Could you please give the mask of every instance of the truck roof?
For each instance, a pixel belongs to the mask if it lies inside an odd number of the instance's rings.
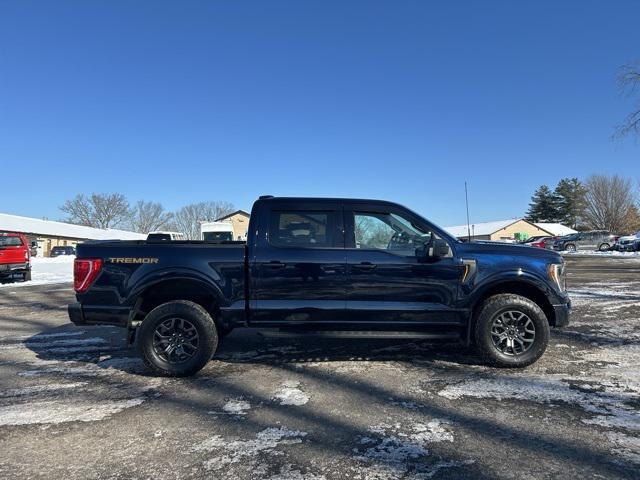
[[[320,203],[328,202],[343,203],[349,204],[350,203],[365,203],[385,205],[399,205],[395,202],[377,199],[346,198],[332,197],[280,197],[268,195],[264,195],[259,197],[258,201],[263,202],[291,202]]]

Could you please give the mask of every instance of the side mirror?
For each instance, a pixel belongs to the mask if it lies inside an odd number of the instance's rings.
[[[438,259],[445,257],[449,254],[449,246],[447,242],[443,239],[435,238],[432,244],[432,249],[431,256]]]
[[[419,262],[437,261],[441,258],[446,257],[449,253],[449,246],[446,241],[438,238],[433,238],[431,242],[416,248],[415,254]]]

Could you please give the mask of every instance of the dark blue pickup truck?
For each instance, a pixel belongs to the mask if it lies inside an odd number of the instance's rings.
[[[283,334],[449,339],[475,346],[489,364],[506,367],[523,367],[536,361],[546,350],[550,328],[568,325],[570,304],[565,288],[564,263],[561,255],[544,249],[495,243],[462,242],[405,207],[386,201],[347,199],[285,198],[266,196],[254,203],[246,242],[215,244],[199,241],[109,241],[78,245],[74,269],[74,283],[78,303],[69,305],[69,315],[75,325],[110,324],[128,328],[130,341],[137,344],[145,363],[158,374],[177,376],[193,374],[202,368],[213,355],[221,338],[237,326],[277,330]]]

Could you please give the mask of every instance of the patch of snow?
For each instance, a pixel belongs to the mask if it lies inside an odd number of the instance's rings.
[[[640,464],[640,437],[633,437],[617,432],[607,432],[606,436],[608,439],[615,447],[611,452],[633,463]]]
[[[241,398],[237,399],[233,399],[228,401],[222,408],[223,411],[228,414],[245,415],[247,410],[249,410],[251,407],[250,403],[246,401]]]
[[[125,409],[139,405],[144,402],[144,398],[132,398],[121,400],[94,400],[89,401],[69,400],[63,402],[53,401],[38,401],[0,406],[0,425],[56,424],[75,421],[88,422],[103,420]]]
[[[28,377],[35,377],[45,375],[56,374],[86,376],[109,376],[116,372],[121,372],[134,373],[144,371],[144,365],[142,360],[137,357],[114,357],[95,363],[80,363],[73,361],[49,361],[47,362],[39,361],[38,364],[44,364],[43,368],[28,370],[18,373],[19,376]]]
[[[77,339],[63,339],[46,342],[30,339],[24,342],[0,344],[0,350],[16,348],[24,348],[45,350],[56,349],[71,349],[77,347],[82,347],[104,345],[108,343],[106,340],[100,337],[91,337],[93,338]]]
[[[568,256],[586,256],[609,257],[617,257],[630,258],[634,259],[636,258],[640,258],[640,252],[631,252],[609,251],[577,251],[573,252],[565,251],[561,251],[560,254]]]
[[[278,473],[267,478],[267,480],[326,480],[326,477],[322,475],[317,475],[312,473],[308,473],[304,474],[299,470],[295,469],[292,464],[287,464],[281,467],[279,473]]]
[[[69,331],[50,333],[39,333],[35,335],[25,335],[4,337],[0,337],[0,341],[9,343],[22,342],[25,340],[30,340],[36,342],[40,340],[74,336],[79,336],[85,334],[86,332],[82,330],[73,331]]]
[[[282,385],[280,390],[273,397],[279,401],[281,405],[293,405],[298,406],[305,405],[309,400],[309,396],[300,389],[300,381],[286,380]]]
[[[575,379],[565,379],[561,377],[524,374],[491,378],[476,378],[454,385],[449,385],[437,393],[441,396],[450,399],[459,399],[463,397],[486,398],[491,398],[499,400],[510,399],[542,403],[563,402],[581,407],[585,412],[596,414],[595,418],[584,419],[584,423],[597,424],[609,427],[623,427],[633,430],[640,430],[640,413],[628,404],[634,402],[638,394],[634,391],[625,391],[621,388],[616,388],[611,391],[593,391],[589,388],[585,391],[571,386],[567,381],[579,379],[583,382],[593,381],[592,377],[579,377]]]
[[[11,389],[3,391],[0,391],[0,398],[10,398],[15,397],[30,396],[45,392],[52,392],[67,389],[74,389],[86,385],[88,382],[75,382],[73,383],[68,383],[62,384],[56,383],[30,386],[22,388]]]
[[[73,282],[73,262],[76,256],[68,255],[64,255],[55,258],[39,257],[31,257],[32,273],[32,280],[27,282],[20,281],[12,283],[0,284],[0,288],[10,288],[35,285],[42,285]]]
[[[254,439],[246,440],[229,440],[217,435],[202,442],[192,449],[196,452],[216,452],[218,455],[205,461],[204,465],[207,470],[219,470],[236,463],[242,462],[251,465],[255,464],[259,455],[263,453],[273,454],[276,449],[283,445],[299,444],[308,433],[292,430],[285,427],[271,427],[259,432]]]
[[[354,449],[354,459],[367,465],[363,473],[365,478],[388,479],[421,479],[430,478],[443,468],[450,468],[460,466],[470,462],[442,461],[431,456],[428,448],[430,444],[442,442],[453,442],[454,437],[452,432],[445,428],[446,422],[440,419],[435,419],[425,424],[421,423],[412,424],[408,429],[403,429],[400,424],[390,425],[384,424],[371,426],[368,430],[371,435],[360,437],[360,444],[369,446]]]

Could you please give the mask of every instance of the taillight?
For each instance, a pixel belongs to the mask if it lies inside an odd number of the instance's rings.
[[[84,293],[94,281],[102,269],[102,259],[74,259],[74,290],[78,293]]]

